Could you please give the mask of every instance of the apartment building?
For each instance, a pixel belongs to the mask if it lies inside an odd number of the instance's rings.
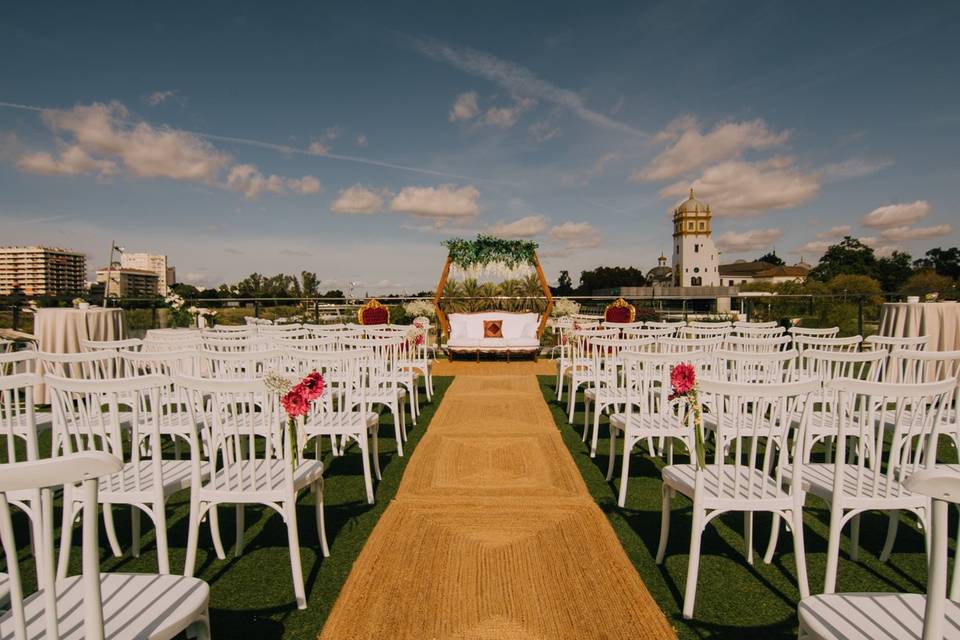
[[[165,296],[175,281],[175,270],[173,266],[168,265],[167,256],[147,253],[139,253],[123,252],[121,256],[120,266],[125,269],[154,272],[158,277],[158,293]]]
[[[59,295],[83,291],[86,268],[86,256],[82,253],[61,248],[38,246],[27,247],[0,247],[0,295],[10,294],[15,288],[19,288],[28,296]]]
[[[113,268],[100,268],[96,274],[96,282],[100,284],[106,284],[109,272],[109,284],[107,284],[107,296],[124,298],[131,297],[151,297],[159,294],[159,276],[153,271],[123,268],[120,264],[114,264]]]

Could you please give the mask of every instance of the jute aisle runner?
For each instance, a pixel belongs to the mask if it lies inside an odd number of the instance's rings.
[[[627,558],[607,520],[588,493],[545,404],[534,373],[543,366],[514,363],[480,364],[462,363],[441,374],[458,373],[407,468],[397,495],[381,518],[357,560],[321,634],[323,640],[367,639],[456,640],[539,640],[599,638],[676,638],[674,633]]]

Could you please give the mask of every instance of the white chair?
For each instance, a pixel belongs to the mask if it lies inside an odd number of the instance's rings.
[[[863,341],[862,336],[842,337],[825,337],[801,335],[793,335],[794,348],[801,352],[812,349],[823,351],[845,352],[848,353],[858,351]]]
[[[621,337],[629,339],[650,338],[656,339],[668,337],[673,337],[675,334],[675,330],[668,327],[645,327],[641,328],[624,329]]]
[[[365,338],[342,338],[343,345],[351,349],[360,349],[368,352],[365,377],[366,387],[364,392],[362,409],[375,405],[385,406],[391,414],[395,427],[398,456],[403,457],[402,443],[406,438],[406,429],[404,413],[404,405],[408,399],[408,391],[401,382],[402,378],[394,374],[397,370],[400,353],[400,342],[405,342],[405,338],[384,338],[369,337]]]
[[[161,457],[160,426],[161,391],[169,388],[170,379],[164,376],[147,376],[110,380],[80,380],[46,376],[45,381],[52,395],[55,442],[61,442],[65,453],[99,451],[114,455],[125,462],[117,472],[99,479],[99,503],[103,505],[103,515],[108,540],[115,556],[121,556],[121,551],[113,524],[112,505],[126,505],[132,508],[132,528],[133,556],[138,557],[140,549],[140,510],[148,515],[155,527],[159,570],[162,574],[170,573],[169,564],[165,504],[171,495],[191,485],[191,461],[206,468],[199,447],[191,450],[190,460],[166,460]],[[63,502],[63,524],[57,577],[65,577],[70,553],[73,523],[83,508],[74,490],[67,485]],[[125,455],[121,433],[122,405],[130,415],[131,443],[148,442],[148,447],[129,446],[129,456]]]
[[[816,328],[795,326],[788,329],[788,333],[795,337],[804,336],[826,338],[833,338],[839,335],[840,328],[838,327]]]
[[[25,373],[41,373],[42,369],[39,364],[38,359],[38,352],[31,350],[21,350],[12,352],[0,353],[0,377],[10,375]]]
[[[10,595],[9,609],[0,619],[0,638],[92,640],[142,638],[172,638],[183,632],[202,640],[209,640],[209,586],[202,580],[181,576],[100,572],[97,520],[98,485],[122,471],[122,461],[104,452],[88,452],[59,458],[0,465],[0,529],[9,577]],[[67,492],[75,494],[83,516],[82,557],[82,575],[55,577],[53,567],[53,487],[65,483]],[[38,590],[25,598],[18,565],[18,547],[10,516],[9,495],[28,492],[42,508],[32,516],[36,530],[42,532],[36,544],[42,559]]]
[[[714,363],[711,373],[712,378],[728,382],[738,382],[748,384],[762,384],[769,383],[780,384],[799,380],[799,374],[796,366],[797,354],[794,350],[759,353],[736,351],[719,351],[713,352]]]
[[[658,345],[661,353],[685,353],[699,351],[710,353],[720,349],[724,340],[724,335],[716,335],[711,337],[699,338],[662,338],[658,340]]]
[[[237,504],[237,530],[236,555],[243,551],[244,505],[260,504],[277,511],[286,523],[292,575],[297,608],[307,608],[301,564],[296,505],[298,493],[312,487],[316,502],[315,513],[322,552],[325,557],[329,555],[324,525],[322,462],[302,458],[294,469],[294,453],[297,444],[292,441],[276,395],[268,391],[262,379],[210,380],[178,375],[174,383],[193,398],[187,403],[195,422],[204,424],[204,431],[208,433],[214,470],[206,479],[199,458],[193,458],[190,509],[185,575],[192,576],[195,570],[200,522],[206,513],[220,504]],[[211,411],[199,412],[195,407],[203,406],[204,398],[209,399]],[[193,448],[199,447],[198,436],[194,435]]]
[[[227,379],[262,377],[267,371],[279,369],[282,352],[275,349],[273,350],[243,351],[237,352],[214,352],[205,350],[200,352],[200,363],[201,371],[208,374],[210,378]]]
[[[920,351],[926,350],[931,340],[929,336],[899,337],[873,335],[867,337],[864,341],[864,346],[869,349],[883,349],[891,353],[895,349],[908,349]]]
[[[5,354],[13,351],[14,343],[13,341],[0,338],[0,354]]]
[[[644,326],[647,328],[652,328],[657,329],[661,328],[670,329],[673,331],[673,337],[676,337],[681,329],[686,326],[686,323],[682,321],[647,321]]]
[[[733,326],[733,323],[729,321],[714,322],[702,321],[690,321],[686,323],[687,327],[698,329],[722,329],[720,328],[731,330]]]
[[[589,385],[592,380],[592,371],[593,361],[589,341],[594,338],[616,338],[619,334],[619,329],[597,327],[585,329],[576,329],[567,335],[570,348],[570,356],[566,363],[561,361],[560,366],[565,368],[562,372],[562,378],[569,378],[568,389],[568,423],[573,424],[576,401],[576,396],[581,386]]]
[[[722,347],[729,351],[734,351],[748,353],[768,353],[789,350],[792,342],[790,336],[748,337],[736,335],[731,335],[726,338]]]
[[[202,329],[202,335],[235,334],[254,335],[258,330],[258,326],[264,322],[257,323],[241,325],[227,325],[217,324],[210,328]],[[269,321],[265,321],[266,324],[270,324]]]
[[[689,326],[681,328],[678,333],[680,338],[691,339],[697,339],[718,338],[725,339],[732,334],[732,326],[714,325],[712,326]],[[703,323],[695,323],[699,325]]]
[[[115,350],[119,351],[122,350],[139,351],[142,346],[142,340],[135,338],[129,339],[100,341],[86,340],[80,340],[81,351]]]
[[[626,395],[623,413],[616,413],[610,417],[610,447],[606,480],[612,480],[616,457],[616,440],[621,433],[623,438],[621,474],[618,498],[618,505],[623,507],[626,500],[630,458],[633,448],[645,440],[651,455],[658,455],[658,446],[661,453],[665,450],[667,462],[672,464],[674,440],[678,440],[686,446],[689,451],[693,450],[693,434],[676,411],[679,401],[671,401],[670,373],[673,366],[682,362],[693,364],[698,376],[703,372],[708,362],[708,355],[701,351],[678,354],[665,354],[634,352],[624,352],[621,356],[623,363]]]
[[[837,394],[833,405],[838,417],[833,462],[796,464],[802,471],[803,488],[826,501],[830,506],[831,517],[824,593],[833,593],[835,589],[841,532],[844,525],[866,511],[909,511],[916,515],[925,533],[929,535],[928,509],[929,499],[913,494],[903,486],[902,480],[908,475],[935,463],[935,445],[945,411],[955,392],[956,379],[924,384],[895,384],[845,379],[828,381],[824,390]],[[891,525],[882,557],[887,558],[894,541],[896,528]],[[858,546],[858,527],[851,534],[854,560]],[[891,438],[878,437],[887,424],[894,425]],[[847,456],[847,446],[854,447],[855,455]]]
[[[360,449],[367,500],[369,504],[374,504],[373,481],[371,471],[371,458],[377,480],[381,479],[378,439],[379,417],[364,400],[365,387],[364,380],[367,359],[372,356],[372,352],[360,350],[330,353],[320,353],[308,351],[288,350],[285,354],[285,368],[288,374],[302,376],[313,371],[319,372],[323,377],[327,386],[323,395],[312,405],[303,425],[303,447],[315,438],[318,445],[316,458],[320,458],[319,443],[323,436],[330,437],[335,455],[341,455],[345,447],[343,442],[337,444],[337,438],[356,441]]]
[[[757,327],[742,325],[739,326],[735,325],[733,329],[732,336],[738,336],[744,338],[751,338],[755,339],[784,337],[785,333],[785,329],[781,326],[777,325],[770,327],[765,326],[761,327]]]
[[[117,377],[120,370],[118,353],[110,348],[96,351],[77,353],[61,353],[37,352],[37,358],[41,365],[44,375],[89,380],[102,380]]]
[[[781,516],[791,523],[798,580],[801,597],[809,596],[803,536],[803,493],[793,485],[785,488],[781,475],[789,463],[790,448],[787,437],[792,424],[805,422],[809,407],[808,397],[820,384],[816,381],[767,385],[745,384],[700,380],[699,390],[703,404],[716,418],[716,444],[712,461],[708,456],[706,469],[702,469],[695,463],[663,467],[663,497],[660,539],[656,562],[663,562],[668,537],[672,497],[678,492],[693,500],[690,551],[682,615],[689,619],[693,615],[703,530],[712,519],[728,512],[743,512],[748,564],[753,562],[753,514],[758,511],[767,511]]]
[[[748,330],[752,330],[756,329],[760,330],[781,328],[779,323],[776,321],[768,321],[764,322],[754,321],[745,321],[739,320],[731,323],[735,330],[745,329]]]
[[[591,367],[593,379],[584,392],[584,426],[582,435],[584,443],[591,431],[590,424],[591,405],[593,409],[592,434],[590,449],[590,456],[595,458],[598,439],[600,414],[611,407],[622,406],[626,401],[627,396],[623,373],[624,360],[620,357],[623,352],[653,351],[654,339],[592,338],[588,342],[593,361]]]
[[[857,593],[816,595],[805,598],[798,605],[799,640],[873,640],[879,638],[895,638],[899,640],[938,640],[960,638],[960,630],[956,622],[960,617],[960,604],[952,597],[946,598],[948,534],[948,503],[960,504],[960,475],[937,469],[919,471],[903,480],[904,487],[912,494],[932,499],[930,560],[927,580],[926,595],[899,593]]]
[[[202,339],[202,349],[206,351],[220,353],[231,353],[261,351],[269,350],[274,348],[272,341],[269,337],[253,336],[231,336],[225,337],[204,335]]]

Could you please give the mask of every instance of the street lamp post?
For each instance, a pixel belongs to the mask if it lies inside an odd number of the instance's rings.
[[[108,265],[106,279],[104,284],[103,301],[103,307],[108,308],[109,295],[108,297],[112,276],[112,267],[114,255],[116,253],[123,254],[125,248],[116,246],[115,241],[111,241],[111,247],[108,261]],[[119,280],[118,282],[118,294],[119,292]]]

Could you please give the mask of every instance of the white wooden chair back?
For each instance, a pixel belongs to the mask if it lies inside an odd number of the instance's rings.
[[[799,353],[799,369],[806,375],[820,380],[824,383],[834,379],[845,378],[875,382],[883,380],[886,363],[886,355],[880,352],[852,352],[832,351],[817,349],[807,349]]]
[[[619,329],[611,328],[607,328],[598,325],[594,327],[588,328],[575,329],[568,335],[569,357],[572,362],[579,364],[592,362],[592,351],[590,343],[595,339],[616,339],[619,335]]]
[[[138,351],[142,348],[143,341],[136,338],[129,338],[131,339],[100,341],[86,340],[80,340],[81,351],[88,352],[103,350],[114,350],[119,351],[123,350]]]
[[[688,326],[680,329],[678,337],[690,339],[698,339],[719,337],[726,339],[732,332],[732,327],[726,326],[714,326],[710,327],[694,326]]]
[[[119,377],[121,372],[119,356],[115,350],[105,349],[92,352],[72,353],[67,354],[40,352],[37,355],[45,376],[54,376],[92,380],[102,380]]]
[[[861,336],[843,337],[826,337],[812,336],[801,334],[793,334],[794,347],[800,352],[810,349],[839,352],[857,352],[863,340]]]
[[[371,351],[362,349],[334,352],[320,352],[291,349],[284,352],[284,376],[300,378],[315,370],[322,375],[325,383],[325,392],[312,404],[309,416],[313,424],[331,424],[344,418],[355,406],[367,407],[365,377],[368,360],[372,355]]]
[[[143,353],[161,353],[167,351],[198,350],[202,348],[202,339],[198,333],[196,336],[184,336],[179,339],[172,339],[168,338],[160,339],[149,338],[144,340],[140,351]]]
[[[8,572],[10,624],[11,637],[19,640],[30,637],[42,637],[52,640],[60,638],[60,622],[63,612],[59,612],[54,566],[53,487],[83,483],[80,493],[83,503],[82,578],[77,588],[82,589],[83,633],[75,636],[91,640],[104,640],[104,624],[99,555],[97,494],[98,478],[115,473],[121,468],[121,460],[100,452],[87,452],[58,458],[0,465],[0,533]],[[11,518],[8,494],[13,492],[30,494],[33,504],[43,505],[31,517],[34,547],[38,555],[38,590],[35,596],[43,599],[43,616],[28,619],[25,612],[24,591],[19,568],[19,551],[26,541],[17,542]]]
[[[655,344],[654,340],[650,338],[631,339],[617,338],[599,338],[595,337],[588,340],[589,351],[593,361],[591,371],[593,378],[593,386],[598,389],[606,388],[615,389],[623,386],[622,366],[624,361],[621,356],[625,352],[651,352]]]
[[[261,323],[257,323],[250,325],[227,325],[217,324],[212,327],[208,328],[202,330],[203,335],[228,335],[232,334],[237,335],[241,334],[250,335],[256,334]]]
[[[740,320],[733,322],[732,326],[737,330],[751,330],[756,329],[758,330],[780,328],[778,321],[768,321],[764,322],[750,321],[743,321]]]
[[[804,336],[826,338],[834,338],[839,335],[840,327],[835,327],[819,328],[794,326],[788,329],[788,333],[794,336]]]
[[[747,353],[769,353],[786,351],[791,348],[792,341],[790,336],[748,337],[732,335],[725,339],[723,348],[729,351],[733,351]]]
[[[675,334],[675,329],[667,327],[645,327],[641,328],[624,329],[621,336],[628,339],[633,338],[650,338],[657,339],[667,337],[673,337]]]
[[[819,388],[819,382],[814,380],[781,384],[749,384],[702,379],[699,383],[699,396],[705,411],[711,415],[715,432],[715,447],[713,456],[706,455],[711,481],[706,483],[704,472],[696,468],[695,500],[705,499],[714,504],[742,509],[745,503],[756,505],[782,502],[783,471],[790,462],[791,447],[788,438],[791,427],[798,424],[803,427],[809,416],[811,394]],[[796,501],[801,490],[795,464],[794,478],[790,487]],[[688,428],[694,429],[691,417]]]
[[[630,425],[630,418],[633,413],[664,416],[672,415],[670,410],[672,390],[670,378],[673,367],[682,363],[692,364],[698,378],[708,373],[711,367],[709,354],[702,351],[690,351],[682,353],[661,353],[637,351],[629,351],[622,354],[626,392],[626,424]],[[683,431],[682,439],[689,443],[692,432]],[[675,423],[680,427],[679,415]]]
[[[241,352],[222,352],[200,351],[200,370],[215,379],[237,379],[262,377],[266,371],[278,369],[282,351],[274,350],[245,351]]]
[[[121,351],[119,355],[126,364],[126,371],[131,375],[137,376],[148,375],[162,375],[166,376],[183,375],[196,375],[199,368],[199,352],[192,350],[182,350],[180,351],[146,352],[131,352]]]
[[[796,381],[800,378],[797,368],[797,352],[793,350],[758,353],[722,350],[714,352],[714,364],[710,374],[711,378],[723,381],[750,384],[781,384]]]
[[[202,340],[202,348],[204,351],[224,353],[252,352],[269,350],[273,348],[273,341],[268,337],[255,336],[223,337],[214,337],[205,335]]]
[[[37,438],[33,396],[33,387],[41,382],[40,376],[32,373],[20,373],[15,375],[0,376],[0,434],[4,440],[4,445],[0,452],[0,463],[9,463],[27,460],[34,460],[38,458]],[[18,442],[23,443],[23,455],[18,455]]]
[[[295,332],[303,329],[303,325],[299,323],[288,323],[284,324],[263,324],[257,326],[257,331],[259,335],[267,335],[271,336],[277,334],[284,334],[292,331]]]
[[[208,434],[211,466],[216,470],[206,479],[202,480],[199,456],[193,456],[193,482],[209,491],[244,496],[249,500],[293,491],[293,474],[292,455],[294,444],[278,395],[269,391],[262,378],[249,379],[203,379],[194,377],[176,376],[174,384],[189,396],[186,402],[194,422],[203,425],[201,431]],[[199,446],[199,435],[194,431],[192,446]],[[210,407],[206,412],[197,409],[203,406]],[[279,460],[285,461],[281,466],[272,463]]]
[[[658,329],[671,329],[673,332],[672,337],[679,337],[679,331],[686,326],[686,323],[682,321],[648,321],[643,325],[647,328]]]
[[[663,353],[680,353],[696,351],[711,352],[715,351],[721,348],[724,340],[724,335],[715,335],[717,336],[698,338],[662,338],[658,340],[659,349]]]
[[[0,353],[0,377],[10,375],[25,373],[39,373],[43,371],[38,362],[38,352],[31,350],[23,350],[14,352]]]
[[[901,483],[902,479],[919,470],[935,465],[937,443],[946,411],[955,393],[957,379],[919,384],[896,384],[836,378],[826,383],[825,390],[836,394],[837,429],[833,460],[835,474],[834,485],[839,495],[841,486],[846,500],[883,501],[905,496],[907,492]],[[892,428],[891,438],[882,437],[887,428]],[[848,455],[849,447],[855,447],[857,455]]]
[[[741,325],[739,326],[735,325],[733,329],[732,336],[736,336],[755,339],[774,338],[784,336],[785,330],[783,327],[775,324],[772,328],[767,326],[761,327],[747,326]]]
[[[864,341],[864,347],[868,349],[872,349],[876,350],[881,349],[891,352],[895,349],[910,349],[918,351],[923,351],[927,349],[931,339],[927,336],[901,337],[873,335],[867,337]]]
[[[716,322],[700,321],[688,321],[686,324],[687,327],[692,328],[702,329],[723,328],[732,329],[733,323],[729,321]]]

